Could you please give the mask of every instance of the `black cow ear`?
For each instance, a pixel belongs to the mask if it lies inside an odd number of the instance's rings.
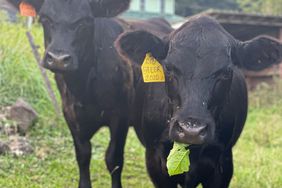
[[[123,34],[116,40],[115,44],[118,52],[124,59],[128,59],[133,62],[138,64],[142,64],[145,57],[147,53],[151,53],[153,57],[159,60],[165,59],[167,55],[168,49],[168,42],[159,38],[156,36],[148,32],[144,31],[136,31],[132,32],[128,32]]]
[[[27,3],[33,6],[37,12],[39,12],[44,1],[45,0],[8,0],[8,2],[14,6],[18,9],[19,9],[19,5],[23,2]]]
[[[91,8],[92,6],[93,15],[96,17],[112,17],[116,16],[129,8],[130,0],[90,0]]]
[[[259,36],[249,41],[243,42],[239,42],[238,44],[235,48],[232,53],[234,63],[240,67],[245,69],[247,70],[251,70],[258,71],[269,67],[273,65],[278,64],[282,62],[282,43],[275,39],[271,37],[265,36]]]

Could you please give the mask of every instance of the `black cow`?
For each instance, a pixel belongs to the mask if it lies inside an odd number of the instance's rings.
[[[122,35],[116,42],[120,54],[125,59],[140,65],[143,61],[146,53],[151,53],[165,68],[166,82],[160,83],[140,84],[139,106],[142,111],[136,129],[138,136],[146,148],[146,158],[147,168],[154,185],[159,188],[176,188],[178,184],[186,188],[195,187],[201,183],[205,187],[228,187],[233,174],[232,148],[241,134],[247,115],[247,91],[244,77],[239,68],[251,70],[260,70],[274,64],[278,64],[282,59],[282,45],[275,39],[263,36],[255,38],[246,42],[242,42],[235,39],[229,34],[214,19],[204,16],[198,16],[192,18],[180,28],[175,31],[167,38],[163,39],[144,31],[129,32]],[[166,168],[166,159],[172,146],[172,141],[189,144],[190,154],[190,168],[188,173],[180,175],[169,177]]]
[[[101,17],[112,17],[125,10],[128,6],[130,0],[23,0],[35,8],[39,15],[44,31],[45,46],[46,50],[43,62],[43,66],[55,73],[56,82],[62,98],[64,115],[70,130],[73,137],[78,165],[80,174],[79,188],[87,188],[91,187],[89,167],[91,156],[91,145],[90,140],[93,135],[102,125],[106,125],[110,128],[111,140],[106,155],[106,161],[107,167],[111,174],[112,180],[112,187],[121,187],[121,173],[123,165],[123,153],[125,141],[128,129],[130,109],[134,93],[133,85],[134,79],[132,66],[121,60],[116,51],[113,44],[118,35],[127,30],[145,29],[155,31],[160,27],[162,32],[169,32],[173,30],[167,23],[161,20],[152,20],[147,22],[133,23],[127,23],[121,20],[105,18]],[[10,0],[11,3],[18,7],[22,0]]]

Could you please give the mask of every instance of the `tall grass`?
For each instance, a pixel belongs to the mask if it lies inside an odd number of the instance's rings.
[[[50,117],[54,116],[54,111],[45,87],[37,64],[34,58],[26,36],[26,29],[23,25],[19,24],[15,25],[4,22],[2,22],[0,26],[0,97],[0,105],[8,105],[14,102],[18,97],[22,97],[34,106],[34,107],[39,113],[43,117],[49,116]],[[36,26],[31,30],[37,44],[42,47],[42,31],[40,27]],[[51,80],[54,86],[54,82],[51,76]],[[41,47],[41,54],[43,49]]]
[[[242,134],[237,144],[234,149],[235,173],[232,183],[232,187],[248,188],[252,187],[269,188],[275,188],[282,187],[282,112],[282,81],[277,79],[275,85],[271,86],[263,83],[257,87],[257,89],[249,94],[249,108],[248,119]]]

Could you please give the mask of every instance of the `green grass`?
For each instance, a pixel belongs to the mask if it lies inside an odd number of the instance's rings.
[[[20,25],[12,25],[4,23],[0,23],[0,106],[12,104],[19,96],[30,102],[40,115],[40,120],[32,129],[28,136],[35,148],[35,153],[27,156],[18,158],[10,155],[4,156],[0,156],[0,188],[72,188],[77,186],[78,178],[78,174],[71,137],[66,125],[62,119],[57,120],[51,103],[44,87],[43,82],[35,61],[33,57],[25,35],[25,29]],[[275,188],[282,187],[282,97],[281,82],[276,88],[262,87],[259,92],[251,94],[251,105],[247,123],[240,139],[234,150],[234,163],[235,168],[231,186],[235,188]],[[148,188],[153,187],[146,173],[144,161],[144,150],[137,139],[135,134],[131,129],[126,143],[125,160],[125,166],[122,180],[125,188]],[[103,128],[96,134],[92,140],[93,146],[93,153],[91,167],[91,177],[93,182],[93,186],[101,188],[110,187],[110,176],[106,169],[104,159],[104,155],[109,139],[109,133],[107,129]],[[42,33],[41,28],[36,26],[32,31],[38,44],[42,45]],[[52,80],[54,89],[54,81]]]

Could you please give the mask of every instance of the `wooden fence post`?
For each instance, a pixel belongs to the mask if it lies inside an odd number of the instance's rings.
[[[45,85],[46,88],[50,98],[53,104],[55,110],[58,117],[61,115],[61,111],[59,105],[57,101],[53,90],[52,89],[50,81],[47,75],[46,71],[41,65],[41,57],[38,51],[38,47],[35,45],[34,40],[30,32],[28,31],[27,30],[26,34],[33,52],[35,58],[38,66],[39,68],[44,81]]]

